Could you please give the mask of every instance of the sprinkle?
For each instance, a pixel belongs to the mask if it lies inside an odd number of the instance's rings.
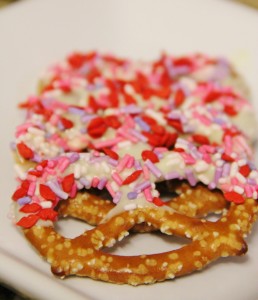
[[[175,171],[171,171],[173,172],[170,172],[166,174],[165,174],[164,178],[167,180],[176,179],[180,177],[179,173]]]
[[[57,182],[58,181],[50,181],[46,184],[48,184],[48,186],[52,191],[53,192],[59,197],[62,199],[66,199],[68,198],[68,194],[62,190]],[[47,198],[45,199],[50,200],[52,199],[48,199]]]
[[[195,186],[197,182],[195,177],[193,173],[190,169],[186,169],[185,173],[186,175],[186,177],[189,182],[191,186]]]
[[[40,217],[36,215],[31,215],[24,217],[19,220],[16,224],[17,225],[25,228],[29,228],[36,224]]]
[[[31,183],[28,190],[27,195],[29,196],[33,196],[35,192],[36,188],[36,183],[35,182],[31,182]]]
[[[150,131],[150,127],[147,123],[142,120],[142,118],[137,116],[137,117],[134,118],[135,121],[143,131],[148,131],[146,132]]]
[[[25,143],[21,142],[22,143],[17,144],[17,148],[19,153],[23,158],[28,160],[33,158],[34,154],[34,153]]]
[[[97,177],[95,177],[92,179],[92,183],[91,184],[93,188],[96,188],[98,186],[99,182],[99,178]]]
[[[23,205],[31,202],[31,198],[27,196],[23,197],[22,197],[17,200],[17,202],[19,205]]]
[[[145,188],[143,192],[145,197],[148,202],[152,202],[153,200],[153,198],[151,193],[151,189],[149,188]]]
[[[111,173],[113,174],[111,175],[115,182],[120,186],[123,184],[123,181],[119,174],[117,172],[113,172],[115,173]]]
[[[158,197],[154,197],[152,202],[157,206],[162,206],[166,204]]]
[[[93,144],[96,149],[106,148],[111,147],[116,145],[123,140],[122,139],[121,137],[117,137],[112,139],[107,140],[94,142]]]
[[[66,176],[65,176],[62,181],[62,187],[64,191],[64,192],[69,193],[71,192],[72,187],[74,183],[74,174],[70,174]]]
[[[115,196],[113,198],[113,202],[116,204],[121,200],[122,196],[122,192],[121,191],[117,191],[119,192],[116,192]]]
[[[131,156],[128,154],[126,154],[119,162],[117,166],[117,171],[120,172],[125,168]]]
[[[226,199],[227,200],[231,202],[233,202],[239,204],[244,203],[245,200],[243,196],[234,191],[230,191],[232,192],[228,192],[224,193],[224,195]]]
[[[56,195],[49,186],[42,184],[40,184],[39,189],[40,195],[47,200],[55,201],[56,199]]]
[[[115,194],[115,193],[110,183],[109,182],[106,184],[106,188],[112,197],[114,198]]]
[[[151,172],[155,177],[160,178],[162,175],[162,173],[148,158],[145,163],[145,164]]]
[[[239,186],[234,186],[233,189],[236,193],[241,194],[245,193],[244,192],[244,188],[243,188]]]
[[[129,203],[131,204],[126,204],[124,207],[125,210],[127,211],[136,209],[137,207],[136,203]]]
[[[87,179],[84,177],[82,178],[79,179],[79,180],[82,185],[87,189],[89,189],[91,186],[91,181]]]
[[[146,161],[148,158],[152,163],[156,163],[160,161],[159,160],[157,156],[153,151],[149,150],[145,150],[143,151],[142,151],[141,155],[143,160]]]
[[[138,193],[133,191],[134,192],[130,192],[127,194],[127,198],[130,200],[136,199],[138,195]]]
[[[122,185],[126,185],[131,183],[138,179],[139,175],[140,176],[142,172],[142,170],[137,170],[135,171],[127,177],[126,177],[122,183]]]
[[[106,177],[102,178],[99,180],[99,182],[97,188],[100,190],[102,190],[105,186],[107,182],[108,181]]]
[[[39,211],[40,209],[41,211],[41,206],[39,204],[35,203],[30,203],[32,204],[26,204],[22,207],[21,207],[19,211],[23,212],[24,213],[35,213]]]

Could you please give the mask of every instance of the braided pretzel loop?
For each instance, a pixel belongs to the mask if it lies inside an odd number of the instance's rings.
[[[174,210],[155,208],[137,209],[123,212],[113,217],[104,223],[98,224],[100,220],[113,206],[109,201],[87,194],[80,193],[75,198],[62,203],[59,209],[59,213],[64,216],[74,216],[97,226],[72,239],[63,237],[52,227],[33,226],[32,228],[24,230],[26,237],[51,265],[53,274],[62,277],[70,275],[87,276],[100,280],[119,283],[128,283],[133,285],[146,284],[173,278],[201,269],[209,263],[221,257],[241,255],[247,252],[247,246],[243,238],[250,230],[255,220],[258,209],[257,202],[252,199],[247,199],[244,204],[238,205],[231,203],[228,210],[226,210],[226,202],[220,192],[212,192],[200,185],[192,188],[183,183],[179,189],[182,194],[167,202],[167,206],[174,208]],[[145,223],[152,228],[158,229],[165,234],[189,238],[192,242],[178,249],[163,253],[132,256],[120,256],[100,251],[104,247],[110,247],[128,235],[128,231],[135,227],[135,231],[146,231],[146,227],[141,225]],[[224,208],[224,214],[215,223],[195,216],[203,216],[210,212],[217,212]],[[79,206],[81,211],[74,209]]]

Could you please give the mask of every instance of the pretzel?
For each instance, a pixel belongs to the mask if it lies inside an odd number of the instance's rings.
[[[21,227],[28,240],[51,265],[52,272],[61,278],[71,275],[85,276],[110,282],[136,285],[169,279],[199,270],[220,257],[244,254],[248,250],[244,238],[256,220],[257,208],[257,188],[258,172],[253,163],[252,144],[255,138],[243,125],[247,119],[253,122],[252,108],[246,99],[226,84],[231,77],[233,86],[237,77],[230,67],[226,67],[228,73],[215,79],[207,75],[218,63],[201,56],[189,58],[170,58],[165,56],[152,64],[139,65],[108,57],[102,58],[94,54],[88,56],[76,54],[68,59],[68,63],[54,67],[48,79],[42,82],[40,94],[21,105],[27,109],[27,120],[17,130],[14,148],[18,161],[16,168],[19,178],[19,185],[13,195],[16,209],[16,224]],[[187,238],[193,241],[182,248],[165,253],[124,257],[104,253],[101,249],[113,245],[128,235],[129,231],[146,232],[154,230]],[[79,218],[96,227],[73,239],[64,238],[54,229],[58,218],[67,216]],[[89,91],[101,83],[110,91],[105,103],[92,98]],[[203,218],[211,212],[222,212],[222,217],[215,223]],[[102,193],[98,196],[91,195],[92,190],[107,190],[110,200],[105,200]],[[163,190],[171,192],[175,196],[168,201],[163,200]],[[88,97],[84,101],[76,92],[86,90]],[[201,82],[203,71],[206,75],[207,82]],[[21,164],[25,165],[25,169],[20,169]],[[77,127],[76,135],[72,130]]]

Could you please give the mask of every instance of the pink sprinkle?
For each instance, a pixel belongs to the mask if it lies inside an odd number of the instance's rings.
[[[208,126],[212,123],[211,122],[206,116],[202,115],[195,111],[193,113],[194,118],[198,119],[199,120],[204,124]]]
[[[144,165],[143,168],[143,174],[145,179],[149,180],[150,178],[150,173],[148,168],[146,168],[148,167]]]
[[[27,179],[30,181],[36,181],[37,179],[37,177],[33,175],[29,174],[28,174],[26,178]]]
[[[70,193],[70,197],[73,198],[76,196],[77,191],[77,187],[75,181],[74,184],[72,186]]]
[[[182,152],[181,155],[184,159],[185,163],[191,165],[191,164],[195,164],[196,162],[196,161],[190,154]]]
[[[128,154],[126,154],[120,161],[118,164],[117,169],[118,172],[121,172],[125,168],[127,164],[130,159],[131,156]]]
[[[100,152],[95,150],[91,153],[93,153],[93,156],[98,157],[100,156]]]
[[[223,191],[231,191],[232,189],[232,185],[230,184],[221,184],[221,186],[220,186]]]
[[[99,149],[102,148],[109,147],[113,146],[117,144],[123,140],[121,137],[117,137],[117,138],[110,139],[105,141],[100,141],[96,142],[93,144],[95,148]]]
[[[70,161],[67,157],[63,157],[61,161],[60,160],[59,168],[60,172],[64,172],[66,168],[70,165]]]
[[[232,177],[234,178],[231,178],[231,184],[234,185],[239,185],[239,182],[237,178],[236,177]]]
[[[232,151],[232,140],[230,136],[226,135],[224,140],[225,146],[225,153],[231,153]]]
[[[148,202],[152,202],[153,200],[151,192],[151,189],[150,188],[146,188],[143,192],[145,197]]]
[[[49,121],[53,126],[57,126],[58,123],[60,118],[59,117],[58,115],[53,114],[50,119]]]
[[[35,182],[31,182],[29,186],[28,193],[27,191],[28,196],[33,196],[35,192],[36,188],[36,183]]]
[[[112,175],[112,177],[116,183],[120,186],[121,186],[123,181],[119,174],[116,172],[115,171]]]
[[[99,178],[95,177],[94,177],[91,184],[92,186],[92,187],[96,188],[97,187],[99,182]]]
[[[249,185],[245,185],[244,190],[245,188],[245,193],[248,198],[251,198],[253,193],[252,189]]]
[[[134,136],[127,131],[126,132],[125,128],[121,128],[117,130],[117,133],[128,140],[133,141],[131,142],[136,143],[138,140],[138,138]]]
[[[130,159],[129,158],[127,165],[126,163],[126,167],[130,169],[131,168],[133,167],[135,161],[134,157],[131,156]]]
[[[204,161],[208,163],[208,164],[212,163],[212,160],[209,154],[205,153],[203,153],[202,157]]]
[[[115,197],[115,193],[109,181],[106,185],[106,188],[110,194],[113,198]]]

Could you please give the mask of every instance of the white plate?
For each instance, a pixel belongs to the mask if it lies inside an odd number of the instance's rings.
[[[13,137],[16,125],[22,121],[22,115],[16,108],[17,103],[21,101],[29,94],[34,92],[36,79],[41,71],[50,63],[61,58],[74,49],[85,50],[97,49],[135,58],[155,58],[164,50],[173,53],[185,53],[200,51],[215,55],[225,55],[232,59],[246,78],[251,88],[254,98],[258,100],[258,86],[256,82],[258,75],[258,12],[231,1],[202,0],[182,1],[156,0],[152,1],[144,0],[124,1],[118,0],[98,1],[79,0],[75,1],[55,0],[28,0],[19,2],[0,11],[0,93],[1,145],[0,154],[1,163],[0,256],[0,279],[37,299],[149,299],[200,300],[204,299],[217,300],[254,300],[258,298],[257,280],[258,276],[258,229],[256,225],[249,240],[249,253],[244,257],[239,258],[222,259],[201,272],[175,280],[149,286],[132,287],[125,285],[121,286],[94,281],[90,279],[72,278],[62,281],[53,277],[50,272],[48,264],[37,255],[7,217],[11,196],[15,183],[9,144]],[[126,241],[117,252],[136,253],[168,250],[172,246],[167,239],[152,239],[144,235],[139,235]],[[258,115],[258,101],[254,105]]]

